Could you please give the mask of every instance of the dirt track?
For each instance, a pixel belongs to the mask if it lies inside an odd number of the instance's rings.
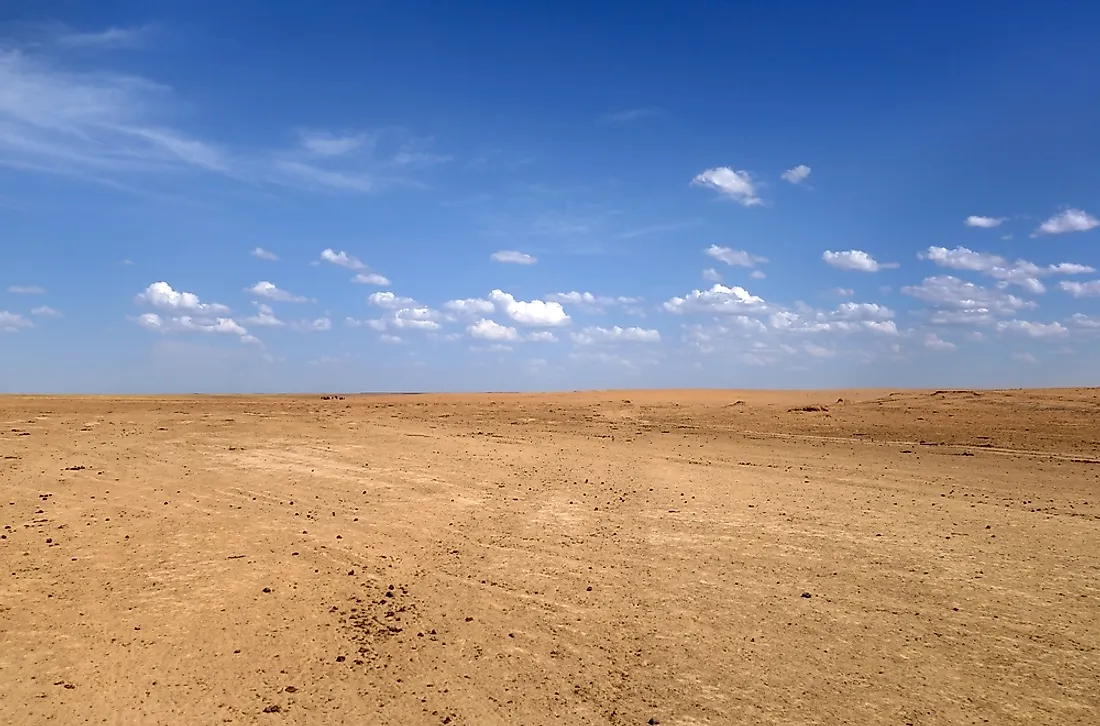
[[[838,724],[1100,724],[1100,390],[1008,392],[624,392],[559,395],[188,398],[0,398],[0,712],[5,723],[468,724]]]

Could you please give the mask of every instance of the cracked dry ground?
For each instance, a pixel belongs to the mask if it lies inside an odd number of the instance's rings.
[[[733,724],[1065,724],[1100,721],[1100,393],[1080,389],[1012,392],[848,391],[826,393],[626,392],[557,395],[117,398],[5,397],[0,402],[0,710],[4,723],[281,724]]]

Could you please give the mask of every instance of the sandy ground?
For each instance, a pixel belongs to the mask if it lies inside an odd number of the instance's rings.
[[[5,724],[360,724],[1100,724],[1100,390],[1041,391],[621,392],[558,395],[119,398],[0,398],[0,718]]]

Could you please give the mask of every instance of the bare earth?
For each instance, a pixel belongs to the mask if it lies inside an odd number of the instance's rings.
[[[203,724],[737,724],[1098,724],[1100,714],[1100,390],[1007,392],[843,391],[808,393],[714,391],[616,392],[555,395],[115,398],[5,397],[0,400],[0,718],[6,724],[77,723]]]

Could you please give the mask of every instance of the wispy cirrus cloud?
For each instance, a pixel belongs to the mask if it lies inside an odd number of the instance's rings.
[[[69,63],[61,47],[103,48],[137,44],[147,31],[117,28],[94,32],[57,32],[54,43],[23,43],[6,37],[0,40],[0,165],[28,172],[60,175],[147,194],[148,179],[178,180],[180,173],[207,174],[235,181],[333,193],[371,193],[396,184],[417,185],[408,174],[446,157],[426,149],[427,142],[401,129],[348,132],[313,130],[299,132],[297,143],[281,148],[255,149],[236,148],[191,134],[170,123],[175,99],[173,88],[145,77],[95,67],[86,61],[76,65]]]

